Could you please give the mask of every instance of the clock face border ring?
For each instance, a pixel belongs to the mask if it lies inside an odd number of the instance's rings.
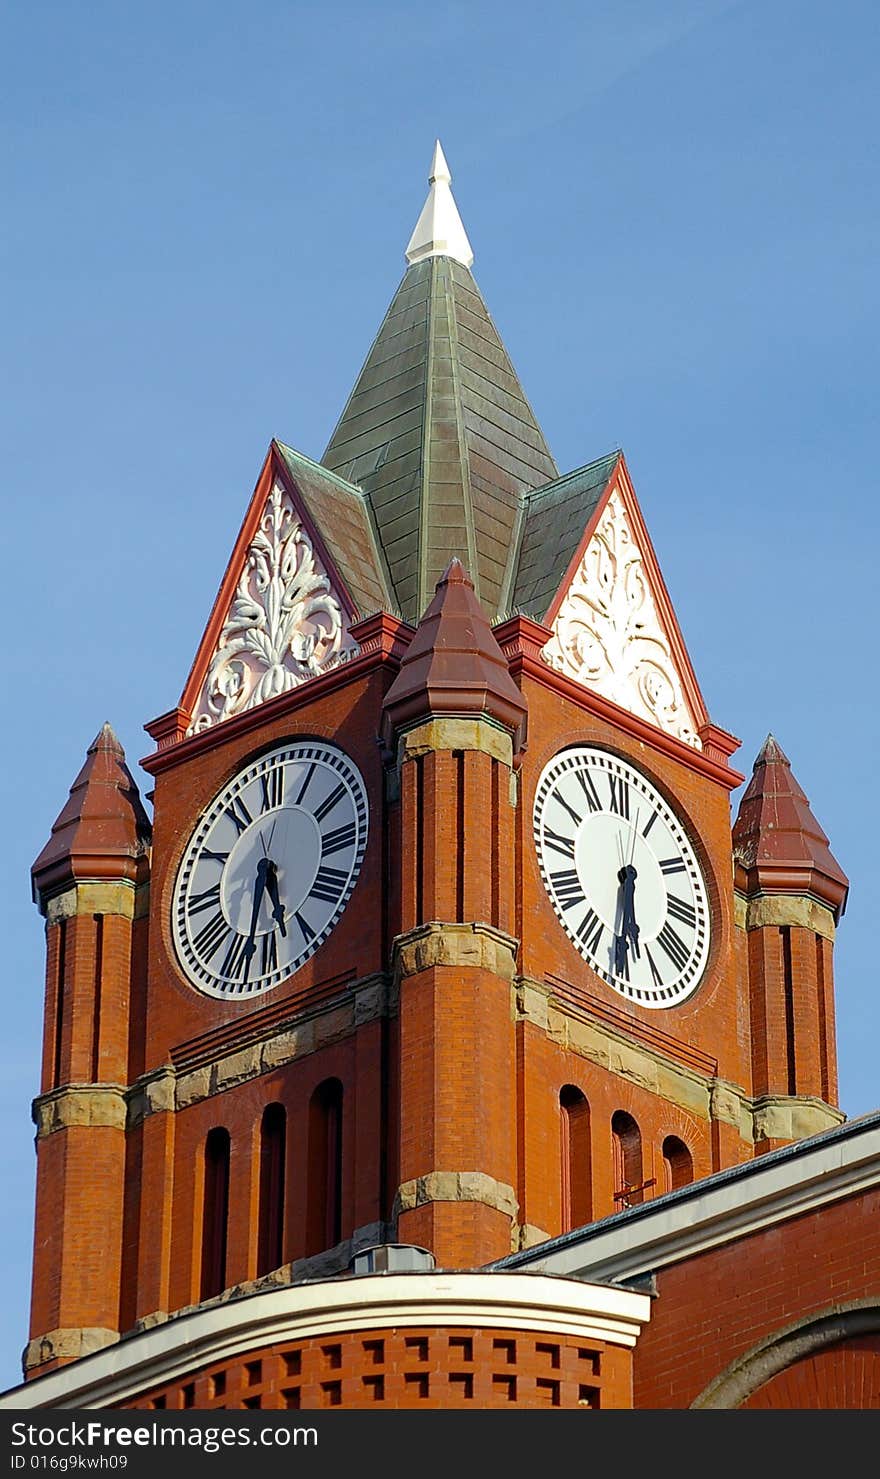
[[[366,785],[357,764],[334,742],[320,738],[293,737],[276,741],[244,760],[202,809],[185,842],[174,877],[169,918],[173,960],[190,988],[204,996],[230,1001],[254,1000],[286,982],[313,956],[335,928],[358,882],[369,835],[370,810]],[[313,825],[318,849],[309,849],[308,868],[290,838],[304,836],[298,818]]]
[[[531,820],[534,849],[543,886],[568,941],[602,982],[631,1004],[654,1010],[675,1008],[691,1000],[707,978],[712,957],[717,913],[717,893],[712,867],[705,864],[689,818],[685,822],[667,787],[625,755],[603,743],[579,740],[559,748],[542,767],[535,786]]]

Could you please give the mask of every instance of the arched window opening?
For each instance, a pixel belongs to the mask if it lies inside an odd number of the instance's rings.
[[[283,1263],[283,1246],[285,1199],[286,1112],[282,1105],[276,1103],[267,1106],[262,1117],[260,1141],[260,1171],[257,1273],[258,1277],[277,1268]]]
[[[612,1119],[612,1135],[614,1170],[614,1205],[617,1210],[640,1204],[643,1200],[646,1187],[654,1183],[644,1181],[641,1133],[635,1120],[625,1111],[616,1111]]]
[[[220,1293],[226,1288],[226,1270],[230,1161],[230,1135],[224,1128],[214,1128],[207,1135],[205,1148],[203,1216],[200,1296],[203,1301]]]
[[[328,1079],[318,1086],[311,1097],[309,1115],[307,1255],[318,1253],[336,1245],[342,1237],[342,1126],[343,1088],[339,1079]]]
[[[668,1136],[663,1140],[662,1150],[665,1172],[665,1189],[669,1191],[691,1183],[694,1179],[692,1156],[686,1145],[676,1136]]]
[[[560,1093],[562,1197],[562,1230],[567,1231],[583,1226],[592,1220],[590,1117],[589,1105],[583,1093],[573,1085],[565,1085]]]

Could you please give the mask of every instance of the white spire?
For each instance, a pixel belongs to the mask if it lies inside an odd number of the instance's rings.
[[[450,188],[451,175],[439,140],[436,140],[429,177],[430,189],[424,206],[412,234],[406,250],[406,259],[412,263],[434,256],[448,256],[470,267],[474,259],[471,247]]]

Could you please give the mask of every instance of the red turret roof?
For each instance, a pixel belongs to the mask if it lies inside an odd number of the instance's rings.
[[[733,830],[733,846],[738,886],[750,895],[759,892],[811,894],[828,904],[838,918],[844,911],[849,882],[830,850],[827,837],[813,815],[807,799],[791,771],[790,762],[773,736],[769,734],[753,766],[753,775],[743,795]]]
[[[50,895],[78,880],[128,879],[138,882],[146,876],[151,827],[135,782],[125,762],[124,750],[109,723],[105,723],[88,749],[86,760],[70,791],[69,799],[53,825],[49,840],[32,867],[33,899],[40,904]]]
[[[406,728],[431,714],[439,716],[485,714],[514,732],[515,749],[524,734],[527,710],[526,701],[510,675],[507,661],[493,634],[489,620],[459,559],[453,558],[438,585],[385,699],[383,724],[387,739],[392,731]]]

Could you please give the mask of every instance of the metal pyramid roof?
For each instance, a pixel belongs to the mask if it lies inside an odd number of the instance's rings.
[[[461,560],[490,619],[505,614],[526,493],[557,478],[556,466],[470,269],[449,255],[433,255],[412,263],[403,277],[323,457],[321,463],[367,493],[399,610],[408,621],[418,622],[453,555]]]

